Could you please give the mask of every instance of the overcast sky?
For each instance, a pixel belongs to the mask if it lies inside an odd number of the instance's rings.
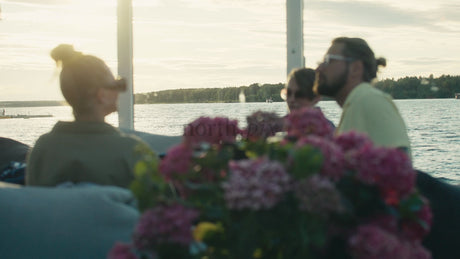
[[[286,76],[286,19],[285,0],[133,0],[134,30],[134,92],[138,93],[181,88],[230,87],[260,83],[284,83]],[[306,66],[315,68],[329,46],[332,39],[339,36],[361,37],[367,40],[376,55],[387,58],[387,65],[379,75],[379,79],[412,76],[439,76],[443,74],[460,75],[460,4],[458,0],[417,1],[383,0],[355,1],[342,1],[304,0],[304,34]],[[49,56],[50,50],[61,43],[73,44],[77,50],[98,56],[105,60],[116,74],[117,69],[116,22],[116,0],[0,0],[2,10],[0,24],[0,101],[13,100],[62,100],[54,61]]]

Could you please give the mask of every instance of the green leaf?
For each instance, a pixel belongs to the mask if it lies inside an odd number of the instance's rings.
[[[421,197],[419,193],[414,193],[399,202],[399,212],[402,218],[415,219],[416,217],[416,213],[420,211],[423,207],[424,206],[424,202]]]
[[[300,179],[304,178],[308,176],[319,172],[321,168],[323,161],[323,157],[321,152],[317,149],[311,146],[307,145],[300,148],[293,150],[291,155],[293,159],[292,171],[291,171],[295,178]]]

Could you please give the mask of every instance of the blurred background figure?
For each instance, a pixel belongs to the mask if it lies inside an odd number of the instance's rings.
[[[286,87],[281,91],[281,95],[282,99],[286,100],[290,112],[295,110],[299,110],[305,108],[310,108],[321,109],[315,105],[321,100],[321,96],[313,91],[315,80],[316,73],[315,70],[308,68],[300,68],[294,69],[288,75]],[[335,129],[335,125],[332,121],[328,120],[331,126]]]
[[[290,111],[306,107],[314,107],[320,100],[320,96],[313,92],[313,87],[315,79],[315,70],[308,68],[299,68],[291,71],[289,75],[288,75],[286,87],[281,91],[281,96],[287,103],[288,107]]]

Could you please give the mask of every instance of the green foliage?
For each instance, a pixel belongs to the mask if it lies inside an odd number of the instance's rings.
[[[358,181],[350,174],[347,176],[342,178],[338,183],[337,187],[344,195],[347,199],[343,201],[347,208],[349,214],[362,217],[368,216],[370,213],[374,213],[376,211],[384,211],[385,205],[380,197],[378,189],[374,186],[367,185],[362,183]]]
[[[326,241],[326,234],[324,230],[326,222],[325,220],[306,213],[302,216],[296,215],[299,211],[291,209],[298,206],[295,199],[291,196],[286,202],[281,203],[271,210],[250,211],[246,210],[241,211],[235,210],[230,212],[230,217],[222,224],[229,227],[223,232],[212,232],[206,236],[203,240],[210,248],[215,247],[227,247],[232,252],[231,257],[220,249],[208,249],[207,254],[210,258],[260,258],[269,259],[288,258],[292,259],[301,258],[309,258],[312,254],[312,248],[323,246]]]
[[[408,197],[400,202],[399,211],[400,215],[407,218],[414,219],[416,218],[416,213],[423,207],[424,203],[424,202],[421,198],[421,196],[416,193],[414,193]]]
[[[171,187],[158,172],[158,165],[159,161],[157,156],[147,145],[140,145],[136,147],[136,152],[143,157],[136,164],[134,170],[135,178],[129,187],[138,200],[138,206],[140,211],[144,211],[149,208],[156,205],[160,202],[169,198],[175,196],[174,191]]]
[[[322,154],[318,149],[308,145],[301,147],[297,149],[291,149],[293,160],[291,168],[291,173],[296,179],[301,179],[319,172],[321,168],[323,162],[323,158]]]

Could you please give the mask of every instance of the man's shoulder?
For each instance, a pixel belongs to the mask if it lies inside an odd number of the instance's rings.
[[[350,95],[350,103],[357,104],[365,106],[375,107],[381,105],[386,105],[392,103],[392,97],[368,83],[362,83],[353,90]]]
[[[369,83],[361,83],[353,89],[351,95],[355,95],[359,97],[366,97],[371,98],[375,97],[376,98],[386,97],[389,95],[378,89]]]

